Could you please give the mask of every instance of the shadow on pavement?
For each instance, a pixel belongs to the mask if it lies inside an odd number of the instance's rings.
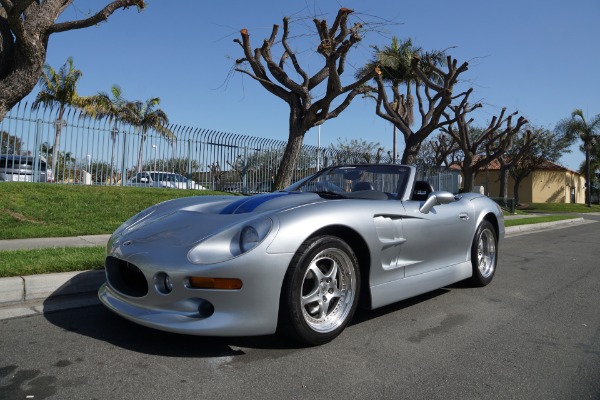
[[[46,320],[68,332],[72,332],[115,345],[121,348],[141,353],[173,357],[204,357],[208,358],[245,355],[244,351],[238,348],[247,348],[273,350],[294,351],[306,347],[282,335],[257,336],[253,337],[211,337],[187,335],[165,332],[138,325],[115,314],[101,305],[97,299],[88,295],[93,301],[78,308],[65,309],[44,314]],[[400,311],[406,308],[442,295],[450,291],[446,289],[441,289],[374,310],[358,309],[350,325],[361,324],[388,314]],[[54,294],[71,294],[70,289],[61,287]],[[47,300],[44,305],[49,305],[56,300]],[[64,296],[66,301],[76,296]]]

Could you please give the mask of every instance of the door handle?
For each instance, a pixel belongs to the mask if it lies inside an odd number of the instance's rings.
[[[464,221],[468,221],[469,219],[469,218],[468,214],[464,213],[460,213],[462,214],[459,214],[459,218]]]

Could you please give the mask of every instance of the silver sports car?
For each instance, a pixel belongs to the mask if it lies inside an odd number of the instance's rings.
[[[227,336],[263,335],[281,331],[306,344],[322,344],[335,338],[349,323],[358,305],[373,309],[467,279],[479,287],[491,282],[497,265],[498,245],[505,233],[501,208],[487,197],[472,193],[459,195],[433,190],[426,181],[417,181],[415,167],[399,165],[346,165],[328,168],[281,191],[247,197],[217,196],[188,197],[169,201],[150,207],[125,222],[112,236],[107,247],[106,270],[107,282],[99,289],[99,298],[105,306],[127,319],[152,328],[194,335]]]

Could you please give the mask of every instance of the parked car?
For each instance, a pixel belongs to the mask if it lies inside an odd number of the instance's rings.
[[[144,172],[140,172],[126,182],[127,186],[160,187],[161,188],[190,189],[201,190],[205,190],[206,188],[187,178],[179,174],[175,173],[160,171],[148,171]]]
[[[105,306],[125,318],[145,326],[178,333],[217,336],[265,335],[281,331],[302,342],[313,345],[328,342],[340,334],[350,321],[359,303],[367,309],[374,309],[467,279],[477,287],[491,283],[496,271],[499,241],[504,237],[503,213],[498,205],[485,196],[473,193],[455,194],[433,190],[427,182],[416,180],[416,169],[411,166],[374,164],[330,167],[281,191],[247,197],[219,196],[188,197],[160,203],[134,216],[115,231],[108,242],[105,266],[107,282],[99,289],[99,298]]]
[[[4,181],[7,182],[11,181],[14,182],[53,182],[54,178],[51,167],[50,169],[45,158],[41,156],[37,157],[25,155],[1,154],[0,157],[0,182]],[[37,178],[36,175],[36,162],[37,164]]]

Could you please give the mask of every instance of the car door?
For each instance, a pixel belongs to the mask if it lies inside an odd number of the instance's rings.
[[[400,248],[400,257],[405,264],[405,276],[407,277],[425,273],[454,264],[467,261],[474,233],[474,211],[469,201],[464,199],[445,204],[435,206],[427,215],[418,210],[424,202],[411,200],[403,202],[406,212],[406,216],[402,222],[403,237],[407,240]]]

